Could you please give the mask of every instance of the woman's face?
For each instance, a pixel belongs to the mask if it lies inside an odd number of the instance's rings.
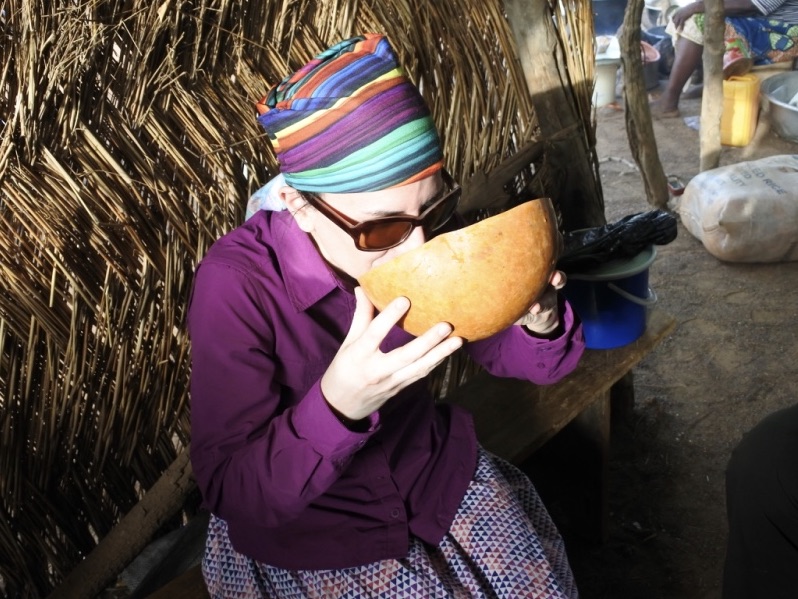
[[[307,203],[297,191],[286,186],[281,192],[285,201],[301,229],[311,235],[324,259],[340,273],[356,279],[372,268],[392,258],[422,245],[427,240],[422,226],[414,228],[408,238],[398,246],[382,251],[362,251],[357,249],[351,237],[337,225]],[[427,202],[442,190],[443,184],[440,174],[437,174],[407,185],[374,192],[352,193],[325,193],[320,196],[326,204],[355,221],[364,221],[391,215],[405,215],[418,216]]]

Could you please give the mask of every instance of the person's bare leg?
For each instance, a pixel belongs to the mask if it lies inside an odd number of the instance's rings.
[[[678,114],[679,98],[686,83],[702,60],[703,46],[702,46],[684,38],[679,38],[675,48],[674,62],[664,91],[658,100],[652,108],[653,111],[663,115],[672,114]]]

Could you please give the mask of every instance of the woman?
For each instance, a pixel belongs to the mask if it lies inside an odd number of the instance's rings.
[[[724,0],[723,4],[725,19],[723,69],[724,79],[744,74],[754,66],[794,60],[798,55],[798,0]],[[696,0],[676,9],[670,18],[666,30],[673,38],[675,57],[668,81],[662,95],[652,106],[652,116],[659,118],[679,117],[678,105],[681,93],[693,73],[701,64],[703,53],[705,18],[704,0]]]
[[[213,245],[197,269],[188,322],[192,341],[192,462],[204,501],[212,513],[203,571],[213,597],[577,597],[561,539],[529,481],[515,468],[478,448],[469,413],[433,402],[422,379],[464,342],[449,335],[452,326],[441,322],[416,339],[395,325],[410,306],[406,298],[397,298],[378,314],[355,283],[370,268],[424,243],[429,233],[451,227],[460,189],[442,169],[441,143],[421,95],[403,74],[385,37],[367,34],[339,43],[287,78],[261,102],[259,120],[269,135],[283,172],[271,185],[272,204]],[[466,345],[466,350],[490,372],[545,383],[556,381],[575,367],[584,345],[580,326],[556,290],[565,280],[556,272],[548,292],[519,323],[491,338]],[[353,233],[351,221],[363,223]]]

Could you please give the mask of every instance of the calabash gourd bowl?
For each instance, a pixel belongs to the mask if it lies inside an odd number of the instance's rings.
[[[482,339],[506,328],[523,316],[545,290],[555,266],[562,244],[551,200],[546,197],[525,202],[516,207],[458,230],[439,235],[422,245],[372,269],[358,279],[362,289],[377,309],[381,310],[396,297],[406,296],[412,305],[399,325],[412,334],[418,336],[440,321],[453,325],[453,335],[472,341]]]

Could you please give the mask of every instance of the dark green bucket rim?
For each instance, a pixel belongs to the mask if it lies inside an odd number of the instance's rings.
[[[632,258],[612,260],[594,269],[581,273],[573,273],[568,275],[569,280],[596,281],[610,281],[627,278],[636,275],[650,267],[656,257],[657,253],[656,249],[652,244]]]

